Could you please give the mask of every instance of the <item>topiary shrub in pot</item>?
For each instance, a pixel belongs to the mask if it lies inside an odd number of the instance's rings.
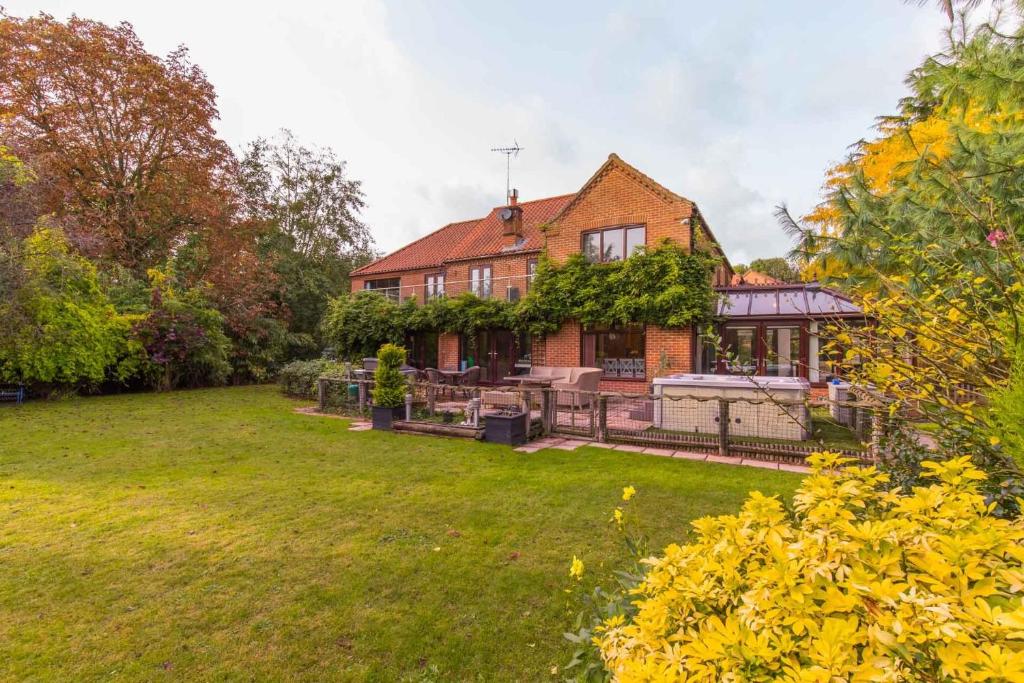
[[[390,430],[395,419],[401,419],[404,414],[405,396],[408,390],[406,378],[400,371],[406,360],[406,351],[403,347],[389,343],[380,347],[377,356],[378,363],[374,375],[372,419],[374,429]]]

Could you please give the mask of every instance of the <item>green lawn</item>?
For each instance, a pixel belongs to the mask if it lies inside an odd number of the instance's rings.
[[[550,667],[565,664],[571,651],[560,635],[570,624],[565,592],[568,564],[574,552],[588,564],[588,579],[608,574],[625,555],[607,521],[625,484],[637,486],[636,505],[657,547],[686,536],[688,519],[735,510],[749,489],[788,494],[800,479],[786,473],[586,448],[573,452],[548,450],[525,456],[502,446],[419,436],[346,431],[344,420],[294,414],[300,403],[280,397],[271,386],[141,395],[127,395],[0,407],[0,680],[551,680]]]

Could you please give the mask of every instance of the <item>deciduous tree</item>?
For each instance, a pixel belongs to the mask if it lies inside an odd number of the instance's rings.
[[[13,148],[40,177],[48,178],[38,210],[56,215],[85,252],[112,259],[144,275],[145,269],[162,261],[189,233],[214,226],[224,229],[231,223],[231,202],[225,200],[233,180],[233,156],[228,146],[216,136],[213,124],[217,117],[214,89],[182,46],[163,58],[148,53],[129,23],[112,26],[74,16],[64,23],[44,14],[25,19],[2,15],[0,27],[0,142]]]

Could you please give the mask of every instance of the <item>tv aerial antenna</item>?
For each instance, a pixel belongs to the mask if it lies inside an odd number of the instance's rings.
[[[510,178],[510,163],[513,156],[517,157],[522,148],[518,144],[518,142],[514,139],[512,147],[505,147],[491,148],[491,152],[498,152],[506,155],[506,200],[510,195],[511,191]]]

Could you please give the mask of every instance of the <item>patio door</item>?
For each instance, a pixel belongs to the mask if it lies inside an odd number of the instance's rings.
[[[805,325],[797,322],[771,323],[730,324],[726,326],[721,336],[727,358],[719,358],[719,373],[788,377],[807,377],[808,334]]]
[[[493,384],[503,383],[503,377],[518,374],[521,363],[517,363],[521,356],[522,344],[518,335],[509,330],[479,330],[474,337],[463,337],[462,359],[466,366],[479,365],[481,369],[481,382]]]

